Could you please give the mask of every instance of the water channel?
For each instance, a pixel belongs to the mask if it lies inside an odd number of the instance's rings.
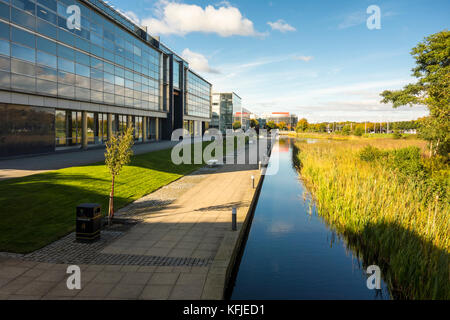
[[[317,213],[304,185],[300,179],[293,162],[293,139],[282,139],[274,148],[269,165],[273,166],[275,161],[279,161],[278,174],[266,176],[263,184],[246,243],[240,261],[236,267],[233,287],[229,293],[231,300],[252,299],[285,299],[289,300],[306,299],[391,299],[386,283],[382,282],[382,290],[369,290],[367,286],[367,276],[362,262],[347,246],[345,240],[330,227],[324,221]],[[312,143],[315,141],[308,141],[304,143]]]

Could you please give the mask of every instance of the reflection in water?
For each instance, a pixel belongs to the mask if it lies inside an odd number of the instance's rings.
[[[266,176],[255,212],[248,238],[236,276],[234,287],[231,293],[231,299],[390,299],[386,283],[382,280],[382,290],[369,290],[366,283],[368,277],[365,272],[367,266],[362,261],[360,252],[347,245],[346,241],[319,217],[310,195],[299,178],[296,167],[298,164],[293,156],[293,144],[291,140],[280,139],[280,151],[279,156],[280,166],[278,174],[273,176]]]

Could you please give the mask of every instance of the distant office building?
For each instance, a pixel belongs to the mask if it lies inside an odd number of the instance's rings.
[[[147,32],[101,0],[29,0],[11,1],[0,0],[0,157],[54,152],[61,149],[80,148],[104,144],[113,133],[122,131],[125,126],[134,126],[136,143],[162,139],[170,139],[173,130],[184,127],[194,134],[201,134],[211,120],[211,84],[189,69],[188,63]],[[80,9],[80,26],[72,27],[68,5],[77,5]]]
[[[213,93],[212,98],[212,115],[211,120],[210,127],[220,129],[224,134],[227,129],[232,129],[232,126],[235,121],[240,121],[244,129],[248,129],[250,125],[250,112],[246,109],[242,107],[242,100],[236,93],[232,92],[233,93]]]
[[[298,117],[294,114],[292,114],[288,112],[275,112],[271,113],[264,113],[261,118],[264,120],[265,124],[266,124],[271,121],[275,122],[277,125],[283,122],[291,129],[295,129],[296,126],[298,121]]]

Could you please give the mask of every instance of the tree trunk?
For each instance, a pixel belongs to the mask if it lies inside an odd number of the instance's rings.
[[[114,216],[114,190],[115,178],[113,175],[112,180],[111,191],[110,195],[109,206],[109,215],[108,220],[110,225]]]

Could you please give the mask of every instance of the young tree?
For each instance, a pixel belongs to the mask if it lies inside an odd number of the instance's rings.
[[[133,131],[135,130],[130,125],[122,135],[113,135],[110,139],[106,144],[105,163],[109,170],[111,175],[112,180],[110,197],[109,202],[109,209],[108,213],[109,223],[111,223],[111,221],[114,216],[114,195],[115,179],[120,173],[123,167],[129,163],[133,154],[132,147],[134,143]]]
[[[235,121],[232,125],[233,129],[236,130],[240,129],[242,126],[240,121]]]
[[[403,90],[391,91],[384,91],[381,95],[383,98],[382,102],[387,103],[392,102],[394,108],[406,105],[425,105],[428,107],[430,114],[425,120],[421,121],[419,130],[423,138],[429,141],[430,145],[430,153],[433,157],[438,154],[448,156],[450,149],[450,31],[445,30],[428,37],[414,48],[411,53],[416,61],[416,66],[413,70],[413,75],[418,79],[417,83],[406,85]]]

